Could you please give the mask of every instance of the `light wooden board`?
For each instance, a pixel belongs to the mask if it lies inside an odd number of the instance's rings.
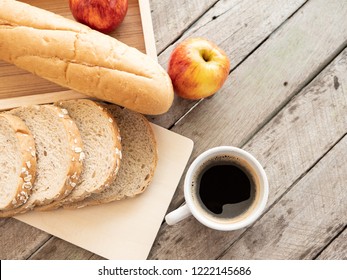
[[[183,40],[192,37],[202,37],[212,41],[222,48],[228,56],[231,62],[232,69],[238,65],[290,16],[305,3],[305,0],[285,1],[269,0],[265,1],[261,0],[234,0],[230,1],[219,1],[197,21],[173,44],[166,49],[159,57],[160,64],[167,68],[170,55],[174,48]],[[152,121],[164,127],[170,127],[177,121],[198,102],[183,99],[176,96],[173,105],[167,114],[153,117]],[[230,76],[226,86],[231,85],[231,89],[229,95],[234,92],[234,77]],[[182,16],[183,21],[188,11],[177,13],[177,16]],[[154,24],[156,32],[161,31],[164,27],[158,28]]]
[[[270,188],[268,206],[269,208],[274,203],[285,193],[289,190],[293,183],[300,179],[337,141],[347,133],[347,97],[345,89],[347,85],[347,50],[345,50],[306,88],[295,98],[275,117],[246,144],[243,148],[255,155],[263,165],[268,176]],[[219,258],[223,252],[228,252],[241,255],[243,250],[234,249],[229,247],[244,234],[245,229],[227,233],[210,230],[201,225],[192,218],[188,219],[174,226],[162,225],[158,237],[150,253],[150,259],[192,259]],[[339,209],[345,209],[343,204],[336,208],[336,214],[331,218],[339,220],[343,218]],[[233,144],[225,137],[219,135],[223,144]],[[336,184],[341,183],[345,184],[344,177],[336,177]],[[311,196],[304,196],[306,203],[310,204]],[[275,231],[280,225],[273,223],[269,228],[273,227]],[[316,219],[317,224],[313,223],[312,227],[319,226],[320,220]],[[330,220],[330,226],[334,226],[334,220]],[[265,235],[271,232],[261,231]],[[195,150],[199,149],[200,145],[196,145]],[[320,248],[323,243],[316,243]],[[289,205],[285,210],[291,211]],[[325,174],[329,178],[329,170]],[[307,241],[312,242],[309,235]],[[261,256],[266,259],[266,253]],[[273,247],[274,252],[279,248]],[[291,223],[286,219],[286,224]],[[228,133],[224,129],[224,135]],[[300,254],[294,256],[299,258]],[[303,242],[302,247],[306,248]]]
[[[59,210],[47,212],[32,212],[18,216],[17,219],[99,255],[109,259],[146,259],[149,251],[156,236],[170,202],[184,169],[193,148],[193,142],[186,138],[158,126],[153,125],[158,147],[158,164],[153,181],[145,193],[134,198],[98,206],[84,208],[76,210]]]
[[[0,61],[0,107],[5,107],[2,103],[20,104],[45,103],[54,101],[58,96],[62,99],[80,98],[82,95],[73,91],[67,91],[67,89],[22,70],[13,65]],[[128,11],[123,23],[113,32],[108,35],[117,39],[150,55],[153,59],[157,60],[155,42],[150,11],[149,0],[129,0]],[[67,18],[74,20],[67,1],[51,0],[23,0],[21,1],[53,12],[61,15]]]

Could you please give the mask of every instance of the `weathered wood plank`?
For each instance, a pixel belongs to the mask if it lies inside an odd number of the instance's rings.
[[[335,239],[334,239],[332,243],[319,255],[317,259],[320,260],[347,260],[347,229],[346,229]]]
[[[308,170],[347,132],[347,95],[345,90],[347,86],[347,48],[314,80],[275,117],[248,142],[243,148],[255,155],[263,165],[268,175],[270,184],[270,193],[268,207],[274,203],[282,195]],[[189,218],[172,227],[163,224],[151,252],[149,258],[154,259],[199,259],[218,258],[220,254],[228,249],[239,237],[246,230],[240,230],[232,232],[219,232],[211,230],[201,225],[192,218]],[[220,138],[218,144],[235,144],[227,138],[232,137],[227,129],[220,135],[215,135]],[[311,197],[305,197],[308,204]]]
[[[182,33],[185,30],[212,6],[219,0],[178,0],[174,1],[158,0],[151,0],[150,3],[152,14],[152,19],[156,42],[157,52],[160,53],[169,45],[179,37]]]
[[[172,130],[193,140],[196,144],[192,156],[192,160],[199,154],[211,147],[221,145],[231,145],[238,146],[242,145],[261,127],[306,84],[334,58],[347,44],[347,22],[345,18],[347,11],[347,6],[337,0],[330,1],[317,0],[308,3],[273,34],[266,42],[232,73],[224,88],[211,99],[205,99],[180,122],[175,126]],[[183,196],[181,184],[169,209],[174,208],[181,204]],[[324,17],[319,16],[324,12]]]
[[[44,244],[46,245],[43,246],[32,255],[29,259],[44,260],[85,260],[91,258],[94,254],[90,252],[58,238],[52,238]]]
[[[287,193],[283,196],[277,204],[261,219],[250,228],[245,235],[229,248],[222,258],[223,259],[311,259],[339,232],[346,226],[347,218],[347,166],[346,162],[347,154],[347,135],[301,180]]]
[[[0,259],[4,260],[7,259],[26,259],[30,254],[36,250],[45,242],[52,236],[40,230],[30,226],[11,218],[6,219],[0,219]]]
[[[264,40],[303,4],[305,0],[286,1],[268,0],[270,1],[239,0],[231,1],[220,1],[212,8],[187,31],[182,38],[173,45],[166,49],[159,57],[159,62],[166,69],[171,52],[176,45],[183,40],[189,37],[204,37],[214,42],[222,48],[227,54],[231,61],[231,67],[234,68],[241,62]],[[151,121],[168,128],[172,126],[175,122],[197,103],[196,101],[191,101],[176,97],[174,103],[169,112],[163,115],[151,117]],[[232,77],[228,80],[233,84]]]

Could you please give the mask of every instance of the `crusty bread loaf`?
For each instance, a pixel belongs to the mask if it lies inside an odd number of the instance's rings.
[[[19,2],[11,0],[0,0],[0,58],[17,66],[58,84],[75,90],[82,93],[126,107],[144,114],[160,114],[166,112],[172,104],[173,98],[173,90],[171,81],[165,70],[156,62],[148,56],[135,49],[128,46],[111,37],[91,29],[74,21],[66,19],[47,11]]]
[[[23,213],[34,208],[36,206],[40,206],[48,204],[55,200],[61,199],[68,195],[78,183],[82,170],[84,156],[83,149],[83,144],[77,126],[70,118],[65,110],[52,105],[34,105],[26,107],[22,107],[11,110],[10,113],[19,117],[24,121],[32,133],[35,140],[35,144],[37,156],[37,175],[32,189],[32,193],[27,202],[23,205],[13,210],[5,211],[0,212],[0,217],[11,216],[18,213]]]
[[[0,210],[7,210],[17,208],[26,202],[31,194],[32,186],[34,182],[36,174],[36,159],[34,138],[28,128],[20,118],[9,114],[3,113],[0,116],[0,198]]]
[[[149,123],[145,117],[140,114],[119,107],[115,105],[106,106],[115,118],[119,127],[122,138],[122,146],[123,152],[122,163],[116,179],[109,187],[100,193],[94,194],[82,201],[75,203],[64,205],[65,208],[80,208],[89,205],[95,205],[134,196],[143,192],[148,186],[152,180],[158,159],[156,143],[154,135]]]
[[[56,105],[67,110],[70,116],[76,124],[80,132],[84,147],[84,152],[85,156],[83,170],[80,183],[75,188],[68,196],[61,200],[56,201],[48,205],[41,207],[35,207],[35,210],[49,210],[57,208],[61,205],[81,200],[93,193],[99,192],[108,187],[114,180],[119,169],[122,156],[121,139],[118,127],[115,120],[102,105],[87,99],[72,100],[57,102]]]

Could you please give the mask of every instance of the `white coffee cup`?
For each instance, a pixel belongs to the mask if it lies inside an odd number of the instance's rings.
[[[168,225],[172,225],[192,215],[201,223],[210,228],[223,231],[237,230],[248,226],[258,219],[263,212],[267,202],[269,190],[268,182],[266,174],[263,168],[256,158],[246,151],[239,148],[228,146],[220,146],[208,150],[197,157],[190,166],[187,172],[184,183],[184,195],[186,204],[166,215],[165,219]],[[232,165],[243,171],[249,179],[251,190],[250,198],[244,202],[224,204],[222,213],[218,214],[214,213],[208,209],[202,200],[200,187],[202,175],[212,167],[221,165]],[[222,198],[224,200],[230,198]],[[213,193],[215,189],[212,188]]]

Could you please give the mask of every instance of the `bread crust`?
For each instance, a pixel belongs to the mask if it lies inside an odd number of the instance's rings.
[[[130,194],[120,194],[112,200],[120,200],[125,198],[137,196],[145,191],[152,181],[158,162],[158,154],[156,137],[155,136],[152,128],[149,122],[145,116],[140,116],[142,119],[143,123],[147,128],[148,133],[150,136],[150,142],[152,143],[147,143],[153,147],[154,151],[153,150],[154,155],[154,159],[151,165],[150,171],[148,175],[147,179],[145,179],[141,185],[137,190],[137,191]],[[111,108],[115,105],[108,105],[109,108]]]
[[[98,202],[98,204],[103,203],[107,203],[112,201],[119,200],[136,196],[144,192],[150,184],[153,178],[157,165],[158,161],[158,157],[157,142],[152,128],[149,122],[145,116],[138,114],[138,116],[142,121],[142,125],[146,126],[146,130],[150,139],[150,143],[147,144],[153,146],[153,162],[151,163],[150,170],[148,176],[142,183],[135,192],[130,193],[132,194],[126,193],[121,193],[116,196]],[[111,111],[116,105],[105,105],[108,110],[112,115]],[[126,110],[124,108],[120,110]],[[128,113],[132,113],[131,112],[128,111]]]
[[[14,209],[26,203],[31,194],[33,185],[36,177],[36,155],[35,144],[33,136],[28,128],[23,121],[19,118],[15,116],[4,113],[0,113],[0,118],[4,118],[10,125],[17,140],[18,146],[20,150],[21,158],[21,173],[19,174],[16,194],[8,205],[2,208],[1,210],[7,210]]]
[[[145,114],[155,115],[167,112],[172,104],[174,95],[171,80],[165,70],[154,60],[134,48],[130,47],[111,37],[91,29],[86,26],[44,10],[19,2],[11,0],[1,0],[0,5],[0,58],[19,67],[60,85],[75,90],[84,94],[117,104],[138,112]]]
[[[42,105],[50,107],[55,111],[58,117],[63,124],[67,132],[68,142],[70,149],[69,157],[70,159],[70,163],[67,174],[64,186],[60,192],[56,195],[55,200],[60,200],[70,194],[72,190],[76,187],[79,182],[80,178],[83,168],[83,161],[85,157],[83,143],[79,130],[75,123],[68,114],[67,110],[61,108],[53,105]],[[35,206],[41,205],[40,203],[36,203]]]

